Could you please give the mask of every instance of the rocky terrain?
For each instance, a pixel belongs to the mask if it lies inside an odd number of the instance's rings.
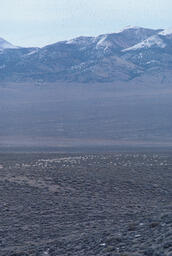
[[[144,83],[150,85],[156,80],[156,84],[171,84],[172,80],[171,74],[172,64],[172,30],[153,29],[138,27],[129,27],[117,33],[105,34],[95,37],[79,37],[71,40],[59,42],[40,48],[25,48],[17,47],[8,42],[0,38],[0,83],[15,82],[28,82],[38,84],[64,82],[73,82],[96,83],[109,82],[117,84],[120,83],[124,84],[132,81],[136,84]]]
[[[0,153],[0,195],[1,199],[0,216],[0,256],[69,256],[91,256],[96,255],[103,256],[172,256],[172,153],[118,153],[96,154],[58,154],[52,153],[36,154],[4,154]]]

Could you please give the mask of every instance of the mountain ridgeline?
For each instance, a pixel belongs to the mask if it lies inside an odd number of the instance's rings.
[[[161,83],[170,83],[172,80],[171,68],[172,70],[172,30],[152,29],[137,27],[131,27],[125,29],[118,33],[106,34],[95,37],[79,37],[71,40],[58,42],[41,48],[27,48],[17,47],[0,38],[0,82],[31,82],[35,83],[74,82],[93,82],[97,83],[102,82],[123,83],[131,81],[146,83],[156,79]]]

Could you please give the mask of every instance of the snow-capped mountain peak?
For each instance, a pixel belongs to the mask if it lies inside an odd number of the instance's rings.
[[[118,32],[117,30],[116,33],[121,33],[127,30],[138,30],[143,28],[138,26],[133,26],[130,25],[126,26],[122,29],[121,28]]]
[[[145,48],[149,48],[153,46],[159,47],[161,48],[165,48],[166,46],[166,45],[161,38],[157,35],[154,35],[150,37],[135,45],[129,48],[122,50],[124,52],[133,50],[133,51],[138,49]]]
[[[7,41],[2,38],[0,38],[0,50],[9,49],[16,49],[20,47],[18,47],[13,45]]]

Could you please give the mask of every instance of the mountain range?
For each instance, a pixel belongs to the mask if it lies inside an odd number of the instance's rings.
[[[58,82],[91,82],[100,83],[98,82],[123,83],[132,81],[136,82],[145,83],[156,81],[159,83],[172,83],[172,77],[171,71],[172,67],[172,30],[168,29],[153,29],[138,27],[128,27],[117,33],[105,34],[94,37],[80,37],[69,40],[58,42],[41,48],[35,47],[25,48],[13,45],[0,37],[0,82],[25,82],[42,83],[47,82],[51,83]]]

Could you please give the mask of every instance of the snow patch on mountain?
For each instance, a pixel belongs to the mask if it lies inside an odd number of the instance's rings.
[[[158,35],[153,35],[155,36],[152,36],[147,39],[146,39],[140,43],[137,44],[129,48],[122,50],[122,52],[131,51],[132,51],[144,48],[149,48],[153,46],[157,46],[161,48],[165,48],[166,46],[166,45],[163,41]]]
[[[39,48],[36,48],[36,50],[34,50],[26,54],[26,56],[29,56],[34,54],[38,52]]]
[[[108,36],[109,35],[105,35],[101,37],[98,41],[96,45],[96,49],[103,48],[104,48],[105,52],[110,46],[111,48],[112,44],[111,42],[107,40]]]
[[[156,63],[160,63],[156,60],[151,60],[145,63],[149,65],[150,64]]]
[[[106,45],[107,41],[106,43],[107,35],[105,35],[98,41],[97,46],[102,46]]]
[[[168,35],[172,35],[172,28],[167,28],[169,29],[166,29],[160,32],[159,35],[167,36]]]

